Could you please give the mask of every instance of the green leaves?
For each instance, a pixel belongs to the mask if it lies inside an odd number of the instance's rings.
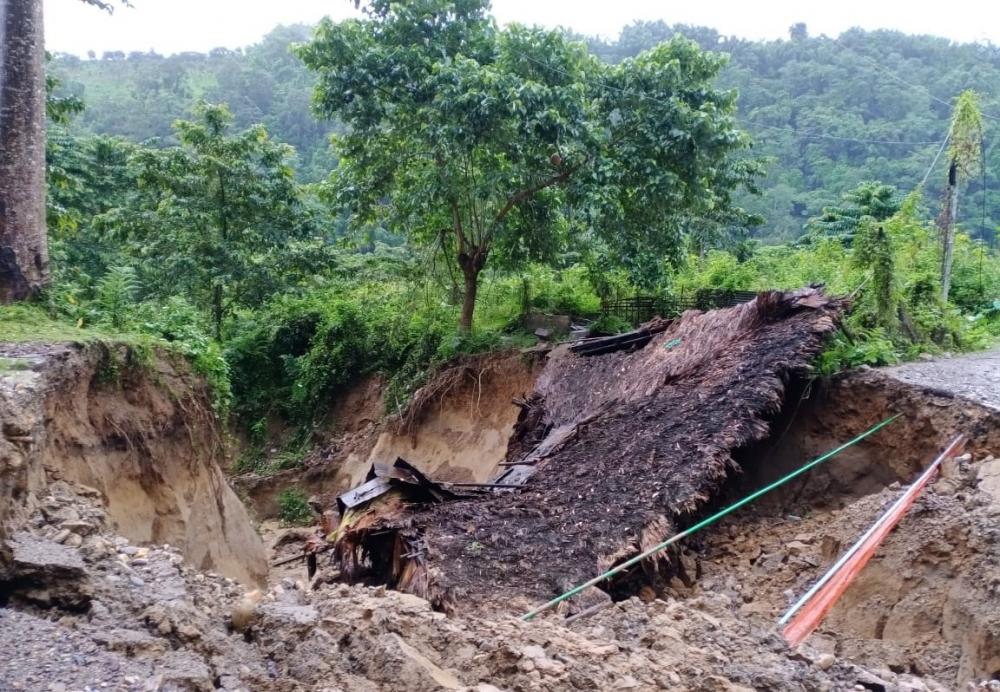
[[[853,190],[844,194],[842,198],[846,204],[839,207],[824,207],[822,214],[809,220],[806,225],[807,232],[811,234],[820,234],[837,238],[849,246],[864,220],[877,222],[887,220],[900,210],[901,202],[898,192],[895,188],[878,181],[864,181]]]
[[[735,95],[710,87],[725,59],[701,51],[691,41],[675,40],[616,66],[608,66],[560,33],[514,25],[499,31],[487,15],[485,2],[436,0],[368,3],[365,20],[321,23],[312,42],[298,49],[299,55],[318,76],[315,105],[320,115],[339,118],[349,130],[334,141],[341,163],[329,182],[330,199],[353,212],[355,228],[376,222],[425,243],[439,243],[446,228],[455,261],[474,285],[488,257],[494,254],[508,263],[551,258],[558,251],[599,238],[621,264],[648,276],[663,256],[676,256],[686,218],[733,219],[730,194],[735,188],[752,183],[757,167],[733,156],[749,144],[732,117]]]
[[[105,321],[116,330],[125,330],[130,321],[130,314],[133,308],[139,289],[139,282],[134,269],[128,266],[116,266],[109,269],[97,283],[97,304],[99,318]]]
[[[957,163],[960,175],[967,177],[977,172],[982,156],[983,124],[979,104],[979,98],[977,93],[971,90],[965,90],[958,97],[953,111],[949,144],[949,155]]]
[[[289,243],[307,236],[309,223],[288,162],[292,152],[288,146],[272,142],[262,126],[253,126],[237,134],[230,134],[232,116],[225,107],[201,103],[195,111],[196,121],[179,121],[174,125],[181,146],[163,149],[139,149],[129,162],[138,185],[125,204],[101,217],[100,224],[126,244],[128,254],[135,258],[144,283],[153,296],[187,295],[212,318],[216,334],[220,335],[224,319],[236,306],[257,304],[290,277],[282,275]]]

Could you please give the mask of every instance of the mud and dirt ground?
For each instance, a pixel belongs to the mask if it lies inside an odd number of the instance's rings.
[[[179,552],[167,546],[137,547],[102,527],[78,546],[63,544],[59,524],[49,519],[69,510],[85,515],[93,506],[72,484],[56,480],[36,513],[15,537],[21,567],[42,565],[59,578],[40,578],[0,608],[0,650],[8,654],[0,658],[0,690],[50,691],[109,689],[148,692],[158,690],[478,690],[556,690],[665,689],[743,692],[752,689],[795,690],[846,690],[873,674],[841,660],[829,665],[817,655],[790,653],[774,632],[734,615],[734,602],[727,594],[706,591],[696,597],[644,604],[633,598],[589,618],[566,626],[558,615],[526,624],[509,612],[470,612],[454,618],[433,611],[427,601],[380,587],[370,588],[284,578],[265,592],[249,592],[226,578],[185,567]]]
[[[323,558],[316,579],[308,580],[301,562],[272,572],[270,586],[260,591],[188,565],[178,547],[137,544],[117,534],[98,495],[48,468],[43,491],[11,530],[14,571],[0,595],[0,692],[231,690],[294,692],[313,690],[687,690],[706,692],[875,690],[889,692],[1000,689],[1000,459],[1000,425],[996,411],[1000,385],[989,386],[997,353],[850,374],[812,391],[795,407],[800,420],[775,425],[775,438],[744,452],[745,476],[732,478],[719,501],[759,486],[762,478],[750,465],[798,463],[898,409],[907,412],[890,434],[875,438],[800,485],[729,518],[686,544],[678,559],[684,570],[658,593],[646,588],[585,618],[568,623],[561,609],[528,623],[517,619],[525,604],[499,600],[458,602],[453,615],[435,612],[427,601],[383,588],[339,584]],[[776,619],[872,521],[952,434],[969,432],[971,456],[952,463],[896,529],[819,629],[799,650],[790,650],[779,635]],[[302,547],[294,539],[272,557],[286,557]],[[295,532],[269,526],[268,536]],[[475,550],[462,557],[474,563]]]
[[[902,672],[931,679],[951,689],[962,689],[968,682],[995,677],[1000,668],[1000,485],[995,479],[1000,470],[1000,459],[963,457],[945,464],[943,475],[912,508],[807,643],[815,649],[864,664],[889,681]],[[895,483],[877,493],[843,501],[827,498],[826,509],[818,509],[814,498],[799,498],[733,515],[708,535],[696,555],[702,576],[695,588],[733,594],[740,616],[764,626],[775,624],[780,616],[874,520],[904,492],[905,486]]]

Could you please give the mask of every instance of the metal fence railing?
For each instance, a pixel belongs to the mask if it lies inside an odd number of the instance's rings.
[[[651,319],[655,316],[674,317],[689,309],[707,310],[731,306],[749,301],[756,297],[757,291],[739,291],[723,289],[700,289],[690,293],[682,293],[678,296],[669,298],[639,295],[602,301],[601,310],[602,316],[612,315],[633,325],[638,325]]]

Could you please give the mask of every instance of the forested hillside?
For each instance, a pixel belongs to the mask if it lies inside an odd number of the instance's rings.
[[[953,99],[964,89],[975,89],[982,98],[982,109],[987,120],[986,147],[988,204],[983,224],[982,181],[972,182],[960,216],[973,236],[985,227],[988,239],[1000,218],[1000,192],[994,172],[1000,156],[990,132],[1000,116],[1000,50],[995,46],[956,44],[944,38],[905,35],[899,32],[850,30],[835,38],[809,36],[805,25],[791,27],[788,41],[756,42],[722,36],[710,28],[674,27],[661,23],[643,23],[626,27],[616,43],[591,42],[591,48],[607,60],[621,60],[681,32],[705,48],[731,54],[731,62],[719,77],[718,85],[739,90],[740,123],[754,135],[760,153],[774,158],[763,186],[768,193],[758,200],[742,199],[742,204],[766,217],[767,224],[760,234],[786,240],[801,232],[804,222],[864,180],[880,180],[908,193],[923,178],[947,132]],[[928,183],[927,200],[937,203],[946,172],[941,160]]]
[[[880,180],[908,193],[923,178],[947,134],[952,101],[968,87],[979,92],[985,120],[986,175],[971,181],[958,212],[966,231],[991,242],[1000,217],[1000,183],[995,174],[1000,158],[991,130],[1000,115],[1000,50],[993,46],[953,43],[943,38],[851,30],[836,38],[810,37],[805,26],[792,27],[788,41],[757,42],[722,36],[708,28],[672,26],[660,22],[629,25],[615,42],[588,41],[591,50],[608,61],[621,61],[681,32],[707,49],[728,53],[732,58],[717,80],[717,86],[739,90],[739,122],[754,136],[757,154],[769,157],[762,197],[740,196],[739,203],[766,220],[752,235],[772,241],[785,241],[801,235],[804,224],[864,180]],[[66,91],[82,98],[88,106],[76,124],[92,132],[123,135],[136,140],[158,137],[170,141],[172,121],[188,116],[196,99],[228,104],[239,127],[262,122],[277,140],[292,144],[298,153],[297,173],[306,181],[323,178],[333,165],[326,138],[335,128],[319,121],[309,113],[314,78],[287,47],[309,39],[308,27],[278,27],[258,44],[237,52],[219,48],[207,54],[160,55],[108,53],[87,60],[57,55],[54,70],[63,80]],[[929,178],[924,201],[937,207],[947,168],[941,159]]]
[[[307,41],[312,30],[305,26],[277,27],[259,43],[243,50],[215,49],[208,53],[184,53],[166,57],[155,53],[133,53],[107,52],[88,60],[69,55],[55,55],[52,71],[60,78],[62,93],[75,96],[86,102],[86,109],[74,123],[88,132],[123,136],[136,141],[158,138],[174,144],[172,125],[175,120],[189,117],[196,102],[200,100],[227,105],[235,117],[236,126],[241,128],[260,123],[278,140],[293,145],[298,153],[298,173],[309,181],[328,174],[334,160],[329,153],[328,136],[334,128],[314,117],[310,111],[314,78],[289,50],[290,44]]]

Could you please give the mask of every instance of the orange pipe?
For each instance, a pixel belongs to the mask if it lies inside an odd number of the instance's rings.
[[[783,635],[790,646],[797,647],[816,629],[844,592],[865,566],[886,537],[899,522],[933,478],[941,463],[946,459],[961,453],[966,441],[965,435],[958,435],[930,466],[878,520],[862,542],[853,547],[850,556],[783,629]]]

